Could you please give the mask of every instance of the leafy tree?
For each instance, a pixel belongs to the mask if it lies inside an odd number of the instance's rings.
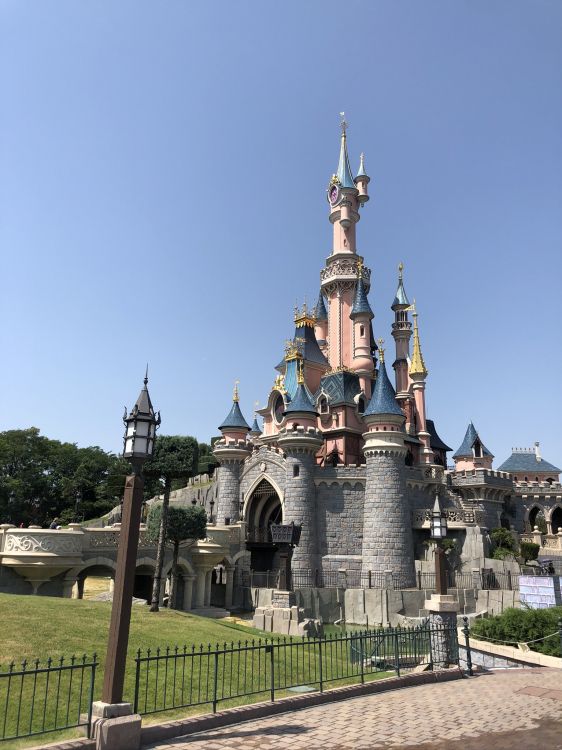
[[[196,473],[198,462],[198,444],[195,438],[188,436],[167,436],[161,435],[156,438],[152,459],[144,465],[143,474],[150,480],[158,479],[161,491],[163,482],[164,495],[161,514],[160,528],[158,538],[156,563],[150,611],[157,612],[159,608],[159,600],[160,586],[167,533],[169,501],[173,480],[180,479],[186,479]]]
[[[212,446],[206,443],[199,443],[199,460],[197,474],[207,474],[212,475],[218,463],[218,462],[214,455]]]
[[[205,511],[201,506],[177,507],[168,507],[168,514],[166,540],[173,544],[173,553],[171,575],[171,584],[169,596],[169,607],[175,609],[176,605],[177,577],[177,566],[180,543],[186,540],[193,540],[204,539],[206,535],[206,525],[207,519]],[[150,510],[147,521],[147,534],[151,539],[158,540],[162,519],[162,504],[153,504]]]
[[[502,527],[498,527],[491,531],[490,536],[494,549],[492,555],[493,559],[504,559],[514,557],[517,553],[517,543],[510,531]]]
[[[67,521],[96,517],[106,512],[117,503],[122,495],[128,466],[123,460],[97,447],[78,448],[74,443],[64,443],[41,436],[38,428],[32,427],[24,430],[12,430],[0,433],[0,519],[18,525],[19,523],[45,525],[57,516]]]

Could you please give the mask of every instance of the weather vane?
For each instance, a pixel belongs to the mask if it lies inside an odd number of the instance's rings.
[[[345,135],[348,125],[348,124],[345,118],[345,112],[341,111],[343,112],[340,112],[340,124],[343,136],[344,135]]]

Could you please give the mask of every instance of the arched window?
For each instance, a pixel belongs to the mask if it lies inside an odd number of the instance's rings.
[[[365,399],[361,396],[358,400],[357,408],[359,413],[363,414],[365,410]]]
[[[474,457],[477,458],[482,458],[482,446],[479,440],[476,440],[473,446]]]
[[[321,414],[327,414],[329,410],[327,398],[323,395],[320,399],[319,404],[319,410]]]
[[[362,337],[362,339],[365,335],[365,330],[364,325],[360,325],[360,337]]]

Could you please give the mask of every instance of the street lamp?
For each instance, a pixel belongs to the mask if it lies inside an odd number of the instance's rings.
[[[435,540],[435,579],[436,593],[439,595],[447,594],[447,576],[445,562],[445,552],[440,542],[447,534],[447,520],[445,512],[441,510],[438,493],[437,492],[431,518],[431,538]]]
[[[160,413],[156,414],[153,408],[147,388],[148,379],[145,375],[143,388],[131,412],[127,415],[126,408],[123,420],[126,426],[123,457],[131,463],[131,474],[126,478],[123,502],[114,590],[102,696],[102,702],[109,705],[122,704],[126,661],[139,534],[143,500],[144,479],[142,475],[143,463],[152,456],[156,431],[160,424]],[[113,711],[109,710],[104,713],[110,718]]]
[[[291,559],[294,547],[299,545],[302,527],[293,523],[287,524],[271,524],[270,528],[273,544],[276,545],[279,551],[280,563],[279,590],[284,591],[292,591]]]

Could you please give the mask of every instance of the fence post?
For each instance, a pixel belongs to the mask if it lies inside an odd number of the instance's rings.
[[[361,675],[361,684],[364,684],[364,666],[366,650],[366,646],[364,644],[363,636],[360,636],[359,640],[360,648]]]
[[[511,570],[507,570],[507,588],[508,590],[512,590],[512,575]]]
[[[136,668],[135,677],[135,681],[134,704],[133,713],[136,714],[138,713],[139,696],[140,680],[140,659],[141,651],[139,648],[135,660]]]
[[[398,677],[400,676],[400,656],[399,647],[398,632],[395,628],[394,632],[395,654],[395,670]]]
[[[320,692],[323,693],[323,675],[322,652],[322,637],[320,637],[318,641],[319,649],[319,682]]]
[[[218,655],[219,657],[218,648],[218,644],[214,653],[214,669],[213,692],[213,713],[216,713],[217,707],[217,701],[218,679]]]
[[[93,701],[95,684],[95,676],[97,664],[97,654],[94,652],[92,660],[89,701],[88,708],[88,715],[87,736],[89,740],[91,738],[92,720]]]
[[[266,645],[266,653],[269,653],[270,657],[270,694],[271,702],[274,702],[275,697],[274,670],[274,648],[273,643]]]
[[[465,638],[466,656],[467,668],[469,676],[473,676],[473,673],[471,657],[471,652],[469,638],[469,632],[468,617],[464,616],[463,618],[464,624],[463,631]],[[561,641],[562,639],[562,629],[561,631]]]
[[[560,640],[560,654],[562,658],[562,618],[558,620],[558,624]]]
[[[421,570],[418,570],[417,573],[417,584],[418,590],[421,590],[422,588],[422,575]]]
[[[368,572],[368,588],[371,589],[372,587],[372,572],[370,569]]]

